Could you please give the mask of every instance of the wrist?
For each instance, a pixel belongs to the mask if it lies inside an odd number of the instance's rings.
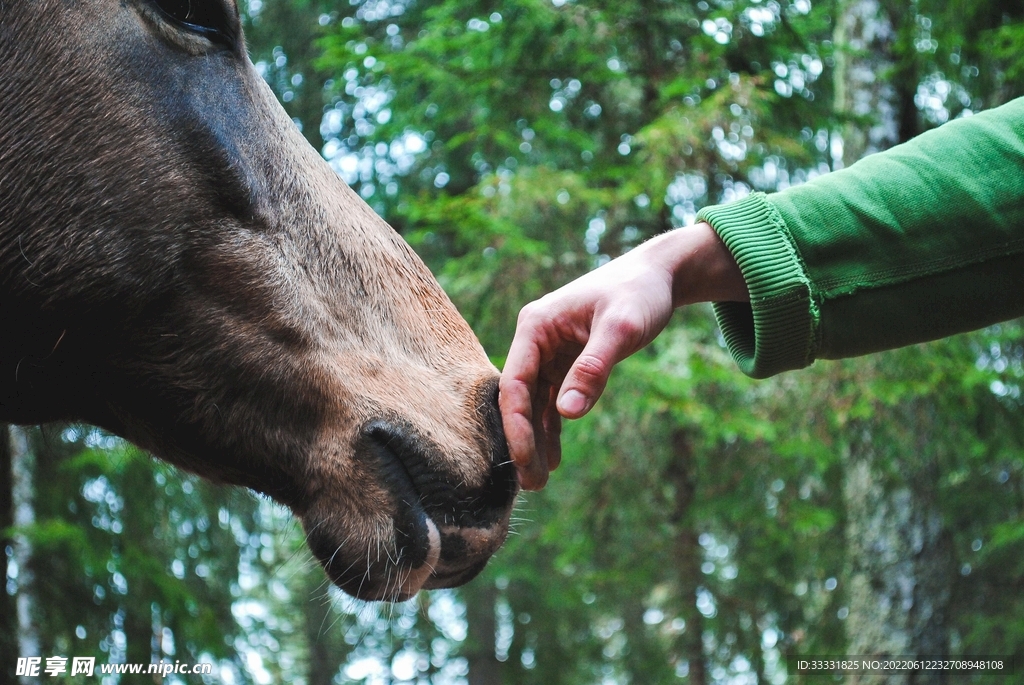
[[[694,225],[674,230],[656,237],[641,246],[647,253],[647,257],[651,262],[669,273],[672,284],[673,307],[702,302],[743,301],[750,300],[746,283],[732,254],[711,226],[704,221]]]

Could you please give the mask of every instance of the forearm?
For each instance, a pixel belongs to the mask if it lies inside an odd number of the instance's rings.
[[[636,248],[638,255],[647,268],[661,269],[668,272],[672,285],[672,304],[674,308],[699,302],[745,301],[749,298],[745,281],[732,254],[712,227],[704,221],[694,225],[673,230],[655,237]]]
[[[1024,314],[1024,99],[969,120],[952,122],[907,144],[870,157],[849,168],[770,196],[757,195],[730,206],[707,208],[698,216],[711,222],[737,258],[750,290],[752,306],[716,305],[731,350],[747,373],[760,377],[808,364],[815,358],[849,356],[940,337]]]

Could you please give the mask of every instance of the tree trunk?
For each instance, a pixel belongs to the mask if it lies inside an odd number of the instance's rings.
[[[702,579],[701,570],[702,549],[699,543],[699,534],[693,523],[692,506],[696,491],[696,466],[691,439],[683,430],[675,430],[672,436],[672,446],[673,456],[667,474],[675,489],[675,505],[671,520],[675,528],[675,556],[678,566],[679,591],[682,598],[680,614],[686,624],[680,639],[680,658],[688,662],[688,685],[707,685],[707,670],[703,643],[704,617],[696,607]]]
[[[32,554],[31,546],[25,536],[19,536],[15,543],[13,557],[18,569],[15,598],[18,624],[18,643],[17,654],[21,656],[39,656],[40,644],[35,618],[30,565]],[[14,523],[18,526],[28,526],[35,522],[33,495],[34,456],[30,448],[29,437],[24,429],[12,425],[9,430],[13,489]]]
[[[899,0],[882,0],[882,7],[889,23],[894,29],[891,51],[893,65],[889,80],[892,85],[892,95],[893,113],[896,119],[896,143],[903,143],[918,135],[921,131],[917,105],[915,99],[920,79],[920,67],[915,40],[918,29],[918,16],[916,4],[903,2]]]
[[[846,626],[850,656],[875,655],[941,656],[948,652],[947,612],[951,595],[952,545],[943,526],[935,495],[938,468],[926,456],[935,418],[911,400],[887,413],[883,420],[892,422],[894,413],[906,413],[913,437],[909,450],[889,449],[894,454],[885,459],[878,456],[880,450],[897,436],[871,434],[884,428],[867,421],[856,427],[846,463],[844,493],[847,515],[849,617]],[[834,40],[837,50],[835,77],[835,110],[844,121],[842,165],[850,165],[867,154],[891,147],[918,134],[919,123],[914,97],[919,76],[913,41],[916,14],[913,8],[883,0],[840,0]],[[862,676],[851,681],[862,684],[943,683],[941,672],[917,676]]]
[[[306,606],[306,623],[308,642],[308,669],[307,673],[309,685],[331,685],[339,666],[332,657],[327,641],[323,639],[322,630],[331,624],[330,613],[330,602],[325,598],[317,598],[309,601]]]
[[[897,464],[883,465],[873,446],[870,430],[865,428],[853,444],[848,458],[844,493],[847,509],[849,618],[847,622],[848,650],[852,656],[878,656],[945,657],[949,651],[947,622],[955,574],[952,541],[944,527],[937,500],[938,467],[928,455],[928,425],[914,425],[919,452]],[[947,678],[941,670],[912,675],[890,676],[862,676],[859,685],[905,683],[917,685],[947,683]],[[883,470],[890,475],[884,479],[879,475]]]
[[[864,156],[890,147],[899,140],[899,115],[892,104],[896,101],[894,88],[882,77],[894,69],[892,47],[896,32],[876,0],[839,0],[834,34],[835,54],[834,88],[835,92],[834,110],[845,123],[841,132],[843,147],[840,166],[848,166]]]
[[[129,550],[148,555],[152,553],[151,543],[156,522],[151,503],[141,498],[125,504],[121,539],[118,544],[122,545],[119,569],[127,582],[128,592],[118,603],[123,619],[122,629],[126,637],[125,662],[130,663],[151,663],[160,657],[160,641],[156,634],[161,610],[145,599],[157,596],[153,579],[134,564],[128,563],[125,553]],[[122,475],[125,491],[140,495],[147,492],[154,497],[152,471],[144,461],[133,460],[128,462]],[[61,442],[58,433],[49,433],[43,446],[38,451],[39,465],[56,472],[68,454],[59,449]],[[51,506],[47,514],[54,518],[62,515]],[[40,505],[40,515],[44,509]]]
[[[472,588],[472,592],[464,593],[468,626],[468,632],[463,653],[467,658],[469,670],[468,679],[469,685],[502,685],[501,664],[495,656],[495,645],[496,627],[495,608],[498,597],[497,588],[491,583]]]
[[[16,683],[15,670],[16,663],[14,656],[19,654],[17,609],[14,597],[7,592],[9,564],[13,558],[15,542],[11,530],[14,524],[14,481],[11,437],[9,427],[5,425],[0,425],[0,580],[3,584],[0,588],[0,655],[5,655],[0,661],[0,684]]]
[[[301,584],[306,600],[303,605],[306,639],[308,652],[307,679],[308,685],[331,685],[346,659],[351,648],[343,640],[344,630],[337,625],[338,618],[333,611],[327,582],[322,571],[317,566],[304,572],[304,578]]]
[[[767,676],[766,671],[766,666],[763,647],[760,638],[752,641],[751,649],[752,651],[751,659],[757,685],[769,685],[771,682]],[[765,623],[763,617],[755,617],[754,624],[757,628],[757,633],[759,637],[763,632],[760,627]]]

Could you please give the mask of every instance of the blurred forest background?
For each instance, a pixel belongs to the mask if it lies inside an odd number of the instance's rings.
[[[214,661],[217,683],[557,685],[690,683],[744,685],[819,682],[787,673],[786,659],[798,654],[1013,655],[1024,670],[1024,329],[1020,322],[877,356],[816,366],[760,383],[743,377],[728,357],[708,308],[681,310],[662,338],[618,368],[602,402],[589,417],[565,427],[563,464],[545,491],[522,497],[514,535],[480,578],[461,590],[425,593],[400,606],[357,603],[329,587],[286,510],[241,490],[212,487],[86,425],[12,428],[0,436],[0,526],[6,551],[6,593],[0,592],[0,673],[13,683],[13,655],[95,655],[99,662]],[[522,305],[659,232],[688,224],[701,206],[801,183],[932,128],[1024,94],[1024,3],[1006,0],[250,0],[242,5],[251,56],[316,149],[421,253],[500,366]],[[970,682],[968,676],[922,677],[884,682]],[[1020,676],[977,678],[982,683],[1024,682]]]

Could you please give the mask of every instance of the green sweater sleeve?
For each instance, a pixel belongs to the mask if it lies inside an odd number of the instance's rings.
[[[711,223],[736,258],[750,291],[751,303],[715,303],[715,311],[731,353],[744,372],[758,378],[809,365],[815,358],[841,358],[921,342],[981,327],[1024,314],[1024,101],[1023,97],[1001,107],[949,123],[890,150],[870,156],[845,169],[771,195],[755,193],[737,202],[703,209],[697,218]]]

